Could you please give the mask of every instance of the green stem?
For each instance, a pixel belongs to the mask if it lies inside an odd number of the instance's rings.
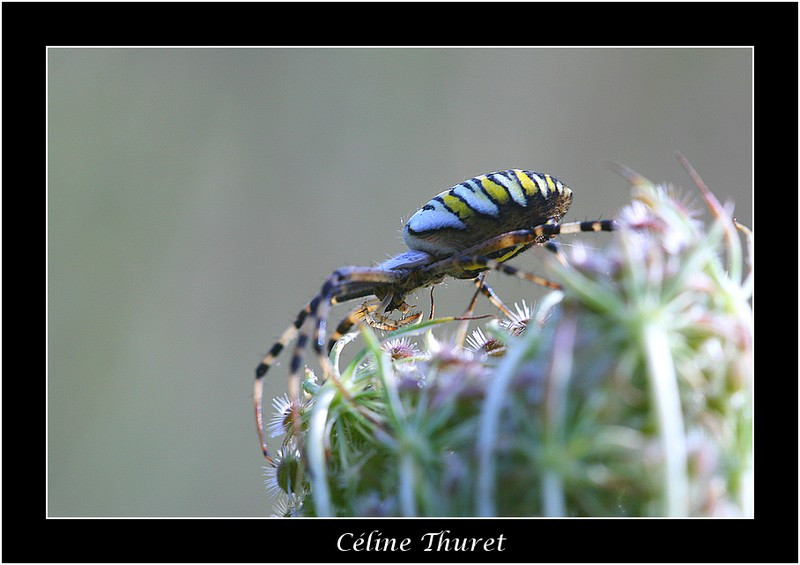
[[[664,462],[663,492],[664,502],[664,515],[674,517],[684,517],[689,515],[689,485],[687,473],[687,451],[684,426],[677,380],[667,334],[657,319],[643,323],[642,335],[652,402],[655,406]]]
[[[488,390],[480,416],[479,433],[476,446],[478,461],[477,490],[476,496],[477,516],[496,516],[495,499],[495,456],[494,449],[496,445],[500,418],[502,410],[507,398],[507,392],[512,378],[523,360],[529,352],[529,348],[536,336],[536,332],[529,332],[523,339],[524,344],[520,343],[510,349],[499,366],[496,374]]]
[[[309,462],[309,478],[314,495],[315,509],[317,515],[322,517],[327,516],[335,516],[328,486],[325,459],[325,447],[326,425],[330,406],[337,393],[336,387],[324,387],[316,397],[310,420],[307,434],[309,439],[306,443]]]
[[[566,512],[564,485],[561,475],[563,471],[563,453],[565,452],[566,420],[569,391],[569,381],[571,376],[577,321],[571,308],[565,308],[556,328],[553,343],[549,374],[546,384],[543,415],[544,419],[544,441],[547,450],[555,460],[551,460],[542,477],[543,511],[544,516],[564,516]]]
[[[399,491],[401,511],[404,516],[412,517],[417,515],[414,494],[414,480],[415,472],[414,459],[412,453],[407,450],[400,455]]]

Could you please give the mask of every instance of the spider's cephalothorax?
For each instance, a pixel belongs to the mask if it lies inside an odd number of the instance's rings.
[[[309,335],[300,331],[309,317],[314,321],[313,345],[323,369],[327,373],[328,360],[324,353],[357,323],[362,322],[382,330],[392,330],[420,319],[422,312],[409,313],[411,307],[404,300],[414,290],[440,283],[444,278],[475,279],[481,272],[493,269],[552,288],[560,286],[538,276],[520,271],[504,262],[534,245],[545,243],[557,234],[591,231],[612,231],[616,226],[612,220],[559,223],[571,204],[572,190],[552,176],[527,170],[514,169],[477,176],[440,193],[409,218],[403,229],[403,238],[409,250],[374,267],[349,266],[337,269],[326,279],[319,294],[307,304],[264,357],[256,370],[254,399],[258,432],[264,456],[272,463],[263,434],[262,401],[264,376],[284,347],[297,335],[297,342],[290,366],[290,389],[295,400],[299,397],[298,374]],[[353,299],[371,296],[340,323],[325,346],[328,313],[332,305]],[[499,308],[508,314],[508,310],[481,278],[478,283],[480,290]],[[394,321],[388,316],[396,310],[403,315]]]

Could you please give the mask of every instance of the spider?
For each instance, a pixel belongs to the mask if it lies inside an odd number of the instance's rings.
[[[405,299],[413,291],[441,283],[445,278],[474,279],[480,291],[498,308],[508,314],[508,309],[484,281],[482,272],[495,270],[551,288],[561,287],[541,277],[521,271],[505,262],[534,245],[549,245],[554,235],[583,232],[612,231],[618,228],[613,220],[559,223],[572,202],[572,190],[553,176],[520,169],[512,169],[478,176],[460,183],[438,194],[410,217],[403,227],[403,237],[408,250],[374,267],[347,266],[337,269],[325,279],[320,291],[300,312],[294,322],[283,332],[256,369],[254,396],[256,423],[263,454],[270,464],[275,464],[268,451],[263,430],[262,402],[264,377],[280,353],[293,338],[298,337],[290,365],[290,394],[295,400],[300,398],[298,375],[309,335],[301,331],[309,317],[314,328],[312,345],[326,374],[329,363],[325,353],[356,324],[362,322],[378,329],[389,331],[414,322],[422,316],[422,312],[412,312]],[[328,314],[334,304],[365,297],[372,297],[350,312],[337,327],[326,344]],[[397,310],[401,318],[393,320],[389,316]]]

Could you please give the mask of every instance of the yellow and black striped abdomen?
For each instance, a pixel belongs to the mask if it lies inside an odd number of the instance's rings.
[[[531,228],[549,222],[558,222],[566,212],[572,200],[572,190],[551,175],[518,169],[512,169],[474,177],[440,193],[409,218],[403,230],[404,241],[410,249],[424,251],[438,257],[445,257],[478,244],[498,235],[511,231]],[[504,261],[513,256],[515,252],[503,257]]]

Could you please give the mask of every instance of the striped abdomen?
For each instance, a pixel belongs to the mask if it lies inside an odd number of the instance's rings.
[[[511,231],[531,228],[549,222],[558,222],[566,212],[572,200],[572,190],[557,179],[548,175],[526,170],[514,169],[479,176],[463,182],[437,195],[411,217],[405,225],[403,232],[404,241],[410,249],[424,251],[438,257],[448,256],[499,235]]]

